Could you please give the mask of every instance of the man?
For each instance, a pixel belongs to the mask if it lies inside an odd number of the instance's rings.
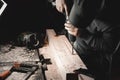
[[[65,28],[68,32],[70,36],[71,35],[76,38],[76,41],[74,43],[74,47],[80,56],[83,61],[86,65],[89,71],[94,75],[95,75],[95,80],[109,80],[110,75],[110,71],[109,69],[111,62],[111,56],[114,52],[116,47],[119,40],[119,35],[120,27],[119,22],[120,24],[120,13],[118,10],[119,6],[119,2],[116,0],[75,0],[69,15],[68,15],[67,8],[65,1],[66,0],[56,0],[56,7],[59,12],[66,12],[66,16],[70,16],[69,17],[68,20],[65,24]],[[81,70],[80,68],[79,71]]]

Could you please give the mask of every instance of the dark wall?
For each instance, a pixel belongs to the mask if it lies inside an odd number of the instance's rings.
[[[64,20],[64,15],[60,13],[53,7],[52,6],[51,4],[46,1],[48,0],[5,0],[5,1],[8,5],[4,12],[0,18],[0,40],[11,39],[15,38],[15,36],[16,36],[20,33],[26,31],[42,32],[46,29],[44,28],[57,28],[55,29],[60,28],[58,29],[64,28],[59,26],[63,26]]]

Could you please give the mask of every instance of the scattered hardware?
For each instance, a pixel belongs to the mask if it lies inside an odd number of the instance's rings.
[[[7,71],[3,71],[0,75],[0,80],[4,80],[10,78],[12,75],[12,74],[10,73],[15,72],[25,73],[23,77],[21,78],[24,80],[28,80],[32,78],[34,79],[31,80],[46,80],[45,71],[45,70],[49,70],[47,68],[47,64],[48,64],[52,63],[50,61],[50,59],[45,59],[43,55],[41,53],[40,55],[39,48],[37,48],[36,50],[35,48],[35,53],[38,57],[40,59],[33,61],[29,61],[15,62],[14,61],[10,62],[0,62],[0,66],[4,67],[5,66],[10,66],[9,70],[8,68]],[[34,78],[33,77],[33,75],[35,75]],[[10,74],[11,76],[9,76]]]

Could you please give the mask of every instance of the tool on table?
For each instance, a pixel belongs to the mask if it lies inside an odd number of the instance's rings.
[[[38,47],[36,50],[35,48],[36,53],[38,56],[39,60],[38,64],[41,64],[43,66],[41,67],[40,65],[38,71],[37,69],[35,80],[37,79],[37,80],[41,79],[39,80],[43,79],[41,80],[46,80],[45,71],[45,70],[49,70],[47,69],[47,65],[46,60],[42,54],[40,54],[39,49]],[[41,75],[41,73],[42,73],[42,74]]]
[[[23,62],[25,63],[13,62],[13,66],[12,66],[10,70],[7,70],[1,73],[0,76],[0,80],[4,80],[13,72],[18,72],[27,73],[26,77],[24,77],[24,80],[27,80],[39,67],[39,65],[35,64],[31,64],[27,63]],[[4,66],[2,65],[8,65],[4,62],[0,62],[0,65]],[[12,64],[12,63],[11,61],[9,65]],[[7,63],[8,63],[8,62],[7,61]]]
[[[39,60],[35,61],[30,61],[16,62],[0,62],[0,66],[10,66],[11,68],[9,70],[5,71],[0,74],[0,80],[4,80],[13,72],[17,72],[26,73],[26,74],[23,78],[23,80],[28,80],[32,74],[35,74],[37,72],[35,79],[36,80],[46,80],[45,74],[45,70],[47,70],[47,65],[46,61],[49,61],[43,58],[45,57],[41,54],[40,55],[39,48],[36,48],[35,51],[36,55],[38,56]]]
[[[3,72],[0,74],[0,80],[3,80],[11,74],[11,71],[9,70],[7,70]]]
[[[28,80],[31,75],[39,68],[37,67],[33,66],[35,67],[30,68],[32,69],[32,71],[28,71],[24,78],[22,79],[24,80]]]

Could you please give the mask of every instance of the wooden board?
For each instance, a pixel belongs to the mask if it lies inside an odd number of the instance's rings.
[[[52,63],[47,65],[48,70],[45,71],[46,80],[94,80],[94,79],[89,77],[85,75],[80,74],[78,75],[74,74],[73,70],[77,69],[81,67],[86,69],[86,67],[80,58],[77,54],[78,53],[74,52],[74,56],[71,52],[72,52],[72,47],[68,40],[65,36],[65,35],[56,36],[56,34],[53,29],[47,29],[46,31],[48,39],[48,44],[43,47],[38,50],[40,50],[40,54],[44,54],[43,55],[45,59],[50,59]],[[0,61],[4,62],[7,61],[7,62],[16,61],[20,62],[27,61],[37,61],[39,60],[34,50],[29,52],[29,53],[27,52],[25,47],[16,47],[10,51],[6,52],[5,54],[1,49],[0,54]],[[13,74],[9,76],[10,77],[5,80],[23,80],[23,78],[25,75],[26,74],[14,72]],[[36,76],[35,74],[33,75],[28,79],[30,80],[34,80],[35,75]],[[9,70],[7,67],[3,67],[6,69]],[[1,71],[1,66],[0,69]],[[17,75],[19,76],[14,76]],[[9,48],[7,49],[9,50]]]
[[[55,61],[54,60],[54,59],[52,55],[51,56],[52,52],[47,44],[46,46],[45,46],[40,49],[40,53],[43,54],[45,59],[50,59],[51,63],[52,64],[47,64],[47,69],[49,69],[45,71],[46,80],[62,80],[62,78],[59,72]]]
[[[45,72],[49,73],[49,74],[45,74],[47,75],[52,74],[54,75],[52,75],[51,75],[51,79],[49,79],[48,77],[48,80],[49,80],[53,79],[51,80],[66,80],[67,74],[74,74],[73,70],[81,68],[81,67],[87,69],[86,67],[80,58],[74,50],[74,55],[70,52],[72,52],[72,47],[68,40],[65,36],[65,35],[56,36],[56,34],[53,29],[47,29],[46,31],[48,39],[48,44],[49,42],[48,46],[50,51],[51,51],[48,56],[50,57],[54,64],[51,65],[55,65],[54,66],[48,69],[48,72],[47,71]],[[84,79],[85,80],[94,80],[94,79],[84,75],[80,75],[82,76],[82,79],[79,78],[81,77],[77,76],[79,79],[80,80]],[[55,73],[57,77],[58,75],[57,79],[54,78],[52,79],[52,76],[53,76],[56,77],[54,76]],[[50,73],[49,71],[51,71],[51,69],[53,69],[54,67],[54,72],[52,72]]]

